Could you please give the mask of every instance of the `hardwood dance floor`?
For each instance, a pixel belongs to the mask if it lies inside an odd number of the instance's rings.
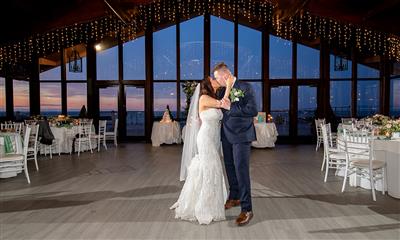
[[[235,227],[234,220],[241,210],[237,208],[226,211],[227,220],[206,226],[174,219],[174,212],[168,209],[176,201],[182,185],[178,180],[180,162],[181,146],[176,145],[153,148],[150,144],[130,143],[98,153],[91,154],[54,156],[52,160],[41,158],[38,172],[34,171],[34,166],[30,161],[29,166],[32,185],[28,185],[23,174],[13,178],[0,180],[0,239],[400,239],[400,201],[378,192],[376,202],[372,202],[371,191],[348,186],[345,193],[340,193],[342,178],[330,175],[327,183],[323,183],[323,175],[320,171],[322,151],[315,152],[313,145],[290,146],[282,145],[272,149],[253,149],[251,159],[251,168],[253,205],[255,216],[249,225],[244,227]]]

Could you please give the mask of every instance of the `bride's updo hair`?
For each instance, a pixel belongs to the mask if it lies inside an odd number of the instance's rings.
[[[207,77],[201,81],[200,86],[200,96],[205,95],[207,95],[211,97],[216,98],[216,92],[215,94],[214,89],[211,82],[211,77]]]

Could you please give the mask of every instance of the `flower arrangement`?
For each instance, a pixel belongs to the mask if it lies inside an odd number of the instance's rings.
[[[187,116],[189,110],[191,97],[193,96],[195,90],[198,83],[195,81],[185,81],[183,84],[183,90],[186,95],[186,103],[185,110]]]
[[[371,117],[367,117],[365,120],[372,123],[373,125],[377,125],[380,126],[385,125],[389,120],[390,122],[390,117],[379,114],[375,114],[375,115]]]
[[[389,137],[393,135],[393,133],[397,133],[400,132],[400,119],[396,119],[398,120],[388,120],[384,125],[380,126],[379,130],[379,134],[384,136]]]
[[[68,127],[72,124],[74,123],[74,119],[69,117],[70,116],[63,115],[60,115],[51,117],[48,119],[49,123],[50,123],[58,127]]]

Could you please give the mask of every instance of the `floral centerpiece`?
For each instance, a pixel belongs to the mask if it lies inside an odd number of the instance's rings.
[[[187,116],[189,110],[191,97],[193,96],[195,90],[198,83],[194,81],[185,81],[183,85],[183,90],[186,95],[186,103],[185,110]]]
[[[57,116],[51,117],[48,119],[49,123],[50,123],[58,127],[69,127],[74,123],[74,119],[70,118],[69,116],[63,115],[59,115]]]
[[[385,125],[387,122],[391,120],[390,117],[379,114],[375,114],[375,115],[371,117],[367,117],[365,120],[365,121],[370,122],[374,125],[381,126]]]
[[[400,119],[391,119],[390,117],[379,114],[375,114],[374,116],[363,119],[367,122],[371,122],[375,129],[375,131],[374,129],[375,134],[381,135],[387,137],[385,138],[395,137],[400,138]]]
[[[400,119],[396,119],[398,120],[389,120],[383,125],[379,128],[379,131],[380,135],[383,135],[387,137],[394,137],[399,138],[400,136]]]

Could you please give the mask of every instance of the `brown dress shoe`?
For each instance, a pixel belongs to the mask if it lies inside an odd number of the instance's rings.
[[[241,212],[237,219],[236,220],[236,224],[239,226],[243,226],[249,223],[250,221],[253,217],[253,213],[251,211],[249,212]]]
[[[240,200],[235,200],[229,199],[231,200],[227,200],[225,204],[225,209],[231,209],[229,208],[240,206]]]

